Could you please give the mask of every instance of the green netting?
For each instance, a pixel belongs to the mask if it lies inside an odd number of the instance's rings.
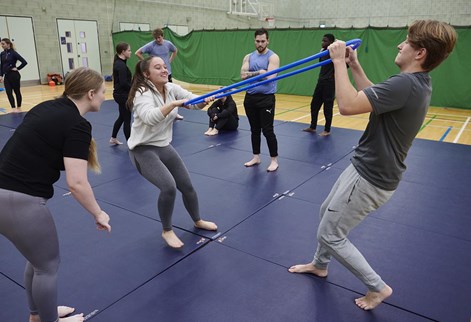
[[[171,41],[179,49],[178,54],[172,65],[172,74],[174,78],[188,83],[219,85],[229,85],[240,81],[240,69],[244,56],[254,50],[254,30],[208,30],[194,31],[185,36],[180,36],[165,28],[165,38]],[[359,29],[278,29],[270,30],[270,42],[269,47],[279,55],[282,66],[315,54],[319,52],[322,36],[327,33],[333,33],[337,39],[348,40],[359,37],[363,42],[358,51],[359,58],[366,73],[372,82],[380,82],[400,71],[393,62],[397,52],[397,45],[404,40],[407,34],[407,28],[369,28]],[[432,105],[446,107],[471,108],[471,61],[470,57],[471,47],[471,27],[457,27],[458,43],[453,53],[444,63],[431,73],[433,81]],[[319,68],[278,81],[278,93],[302,95],[311,96],[318,78]],[[133,52],[146,43],[153,39],[150,32],[127,31],[113,34],[113,44],[123,41],[131,45]],[[138,59],[133,55],[129,62],[129,66],[134,66]],[[314,61],[296,68],[303,67],[315,63]]]

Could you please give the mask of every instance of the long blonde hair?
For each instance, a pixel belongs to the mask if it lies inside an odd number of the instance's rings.
[[[89,90],[94,90],[98,91],[101,87],[104,81],[102,75],[92,69],[84,67],[80,67],[70,72],[65,79],[63,97],[67,96],[73,99],[79,99],[88,93]],[[88,168],[97,173],[101,173],[101,167],[98,159],[96,142],[92,137],[89,148],[88,163]]]
[[[101,173],[101,167],[98,159],[97,148],[96,142],[94,138],[92,138],[90,144],[89,149],[88,164],[88,168],[94,172],[94,173],[99,174]]]

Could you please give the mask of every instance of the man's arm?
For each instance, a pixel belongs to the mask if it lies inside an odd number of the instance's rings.
[[[269,59],[269,64],[267,70],[267,71],[262,70],[261,73],[262,74],[279,68],[280,64],[280,60],[278,55],[276,54],[272,54]],[[277,75],[278,74],[273,74],[267,77],[265,78],[268,79],[275,78]]]
[[[336,41],[327,48],[329,48],[330,56],[334,65],[335,73],[335,79],[336,97],[340,113],[343,115],[351,115],[368,113],[373,111],[371,104],[363,91],[357,91],[351,83],[348,74],[345,56],[347,48],[346,50],[345,42],[340,41]]]
[[[175,48],[175,51],[173,51],[169,59],[169,62],[172,63],[172,62],[175,58],[177,55],[178,50],[179,49]]]
[[[357,51],[348,46],[346,47],[347,53],[346,62],[350,68],[357,90],[362,90],[373,85],[373,83],[369,80],[357,58]]]
[[[144,60],[144,58],[142,54],[142,47],[138,49],[135,53],[135,54],[138,58],[140,60]]]
[[[253,74],[249,72],[249,58],[250,54],[248,54],[244,57],[242,66],[241,68],[240,75],[242,79],[246,79],[255,75],[250,75]]]

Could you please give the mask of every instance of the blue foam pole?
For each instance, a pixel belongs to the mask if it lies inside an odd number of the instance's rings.
[[[257,81],[272,75],[303,64],[327,55],[330,51],[326,50],[319,53],[294,62],[274,70],[268,72],[239,82],[216,90],[187,101],[184,105],[198,104],[204,102],[204,99],[211,96],[215,96],[216,99],[230,95],[261,85],[277,80],[292,76],[323,65],[330,64],[331,59],[326,60],[319,63],[296,70],[291,72],[258,82]],[[361,44],[361,39],[354,39],[346,42],[346,46],[350,46],[354,49],[358,48]],[[254,83],[250,85],[228,92],[228,90],[244,85]]]

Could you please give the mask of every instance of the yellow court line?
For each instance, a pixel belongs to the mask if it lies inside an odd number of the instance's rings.
[[[299,117],[289,121],[290,122],[297,122],[297,121],[311,116],[310,112],[309,114]],[[332,116],[336,116],[340,115],[340,113],[336,113]],[[336,103],[333,108],[338,108],[338,106]],[[326,119],[320,119],[322,120],[318,120],[318,122],[321,122],[325,120]]]

